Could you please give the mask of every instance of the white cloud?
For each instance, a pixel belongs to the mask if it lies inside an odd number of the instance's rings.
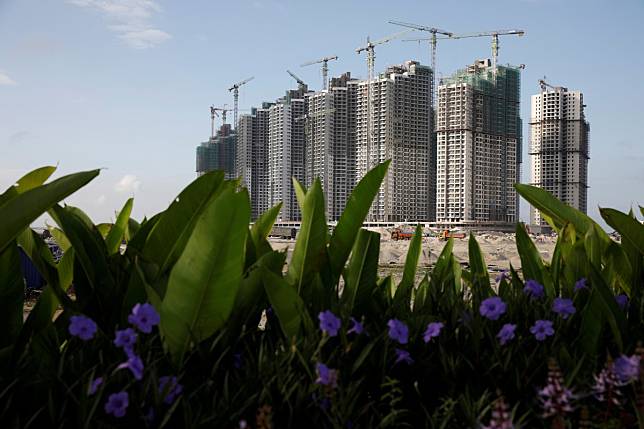
[[[5,73],[1,70],[0,71],[0,86],[4,85],[9,86],[17,85],[17,82],[12,79]]]
[[[127,174],[122,177],[118,183],[114,186],[114,190],[118,192],[122,192],[133,193],[139,189],[141,183],[135,175]]]
[[[97,206],[101,206],[105,204],[107,198],[106,197],[104,194],[101,194],[97,199],[96,197],[95,203]]]
[[[161,8],[155,0],[68,0],[68,3],[78,6],[97,10],[105,15],[109,23],[108,28],[113,31],[132,48],[139,49],[144,49],[153,47],[171,38],[171,35],[164,31],[153,27],[150,21],[153,15],[161,11]]]

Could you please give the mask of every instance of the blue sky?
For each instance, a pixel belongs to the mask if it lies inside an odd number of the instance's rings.
[[[522,117],[524,121],[524,181],[529,180],[528,127],[530,95],[538,92],[537,80],[545,75],[552,83],[583,91],[591,128],[589,213],[598,220],[597,205],[626,209],[644,201],[644,145],[642,141],[644,116],[644,31],[644,2],[640,0],[599,1],[557,0],[366,1],[196,0],[0,0],[0,187],[5,188],[23,173],[42,165],[60,163],[57,175],[100,167],[105,169],[94,182],[66,201],[85,209],[96,222],[110,220],[128,196],[135,195],[134,217],[149,216],[165,208],[171,199],[195,177],[195,146],[209,136],[209,105],[233,104],[228,86],[252,75],[256,78],[240,90],[240,108],[246,109],[265,100],[274,100],[296,84],[285,72],[288,67],[317,90],[321,83],[320,70],[315,66],[300,69],[299,64],[326,55],[339,55],[339,61],[330,63],[332,76],[348,70],[356,77],[366,77],[365,58],[354,53],[367,37],[378,38],[400,31],[387,20],[410,21],[459,33],[519,27],[528,33],[523,37],[501,37],[499,63],[526,64],[522,77]],[[475,60],[491,55],[488,37],[444,42],[438,46],[438,72],[447,75]],[[429,63],[428,45],[395,41],[376,49],[376,71],[411,58]],[[528,210],[524,203],[521,217],[527,220]]]

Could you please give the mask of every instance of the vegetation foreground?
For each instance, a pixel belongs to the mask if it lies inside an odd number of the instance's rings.
[[[544,262],[520,223],[515,234],[523,270],[504,272],[491,282],[475,237],[469,236],[469,268],[462,268],[452,254],[452,241],[445,246],[434,268],[414,284],[422,237],[419,227],[411,241],[401,282],[377,276],[380,234],[360,228],[389,165],[378,165],[356,187],[334,232],[328,233],[322,189],[317,180],[309,190],[294,182],[303,220],[290,264],[285,268],[285,254],[272,249],[266,238],[281,207],[270,208],[249,230],[250,211],[247,193],[236,181],[225,181],[219,172],[198,177],[165,211],[139,223],[130,218],[133,201],[128,200],[113,224],[94,224],[79,208],[57,204],[100,174],[97,170],[69,175],[45,184],[55,168],[45,166],[26,175],[0,196],[0,421],[1,427],[149,427],[284,428],[288,427],[567,428],[644,428],[644,297],[644,228],[633,215],[602,208],[603,219],[623,237],[616,243],[590,218],[558,201],[541,189],[516,184],[518,192],[542,213],[559,234],[552,261]],[[28,317],[23,322],[24,284],[18,259],[21,247],[48,283]],[[49,229],[65,253],[57,264],[43,239],[28,226],[46,211],[58,224]]]

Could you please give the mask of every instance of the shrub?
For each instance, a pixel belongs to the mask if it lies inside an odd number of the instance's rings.
[[[469,238],[469,268],[463,268],[452,253],[452,241],[445,245],[434,267],[415,282],[422,241],[420,226],[411,240],[401,282],[377,275],[380,234],[360,228],[389,165],[384,163],[368,173],[356,187],[334,232],[328,234],[321,184],[316,180],[309,190],[294,182],[303,222],[288,267],[285,253],[273,250],[266,238],[281,207],[269,209],[249,228],[250,207],[247,194],[236,181],[225,181],[221,172],[206,174],[189,184],[165,211],[139,223],[130,218],[133,201],[128,199],[113,225],[95,225],[80,209],[56,203],[99,175],[97,171],[73,174],[43,185],[55,169],[48,167],[30,173],[0,196],[0,316],[4,328],[0,333],[0,420],[7,426],[35,426],[260,427],[479,427],[482,422],[530,427],[580,426],[591,420],[606,427],[644,424],[643,350],[635,351],[643,336],[644,227],[630,214],[602,208],[603,219],[622,235],[621,243],[612,240],[594,221],[537,188],[516,184],[519,193],[540,210],[559,235],[551,262],[544,262],[521,224],[517,224],[516,237],[522,268],[500,276],[493,286],[475,236]],[[35,306],[23,322],[23,284],[17,261],[20,245],[48,283]],[[46,210],[58,225],[51,232],[66,253],[56,264],[45,243],[28,226]]]

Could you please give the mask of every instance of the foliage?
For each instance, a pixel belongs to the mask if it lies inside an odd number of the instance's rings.
[[[449,240],[431,270],[417,270],[423,242],[419,226],[410,243],[401,281],[378,277],[379,234],[361,227],[387,170],[388,162],[369,172],[355,188],[333,233],[328,233],[321,182],[315,181],[309,190],[295,182],[303,222],[288,264],[286,253],[273,250],[267,237],[281,207],[271,208],[249,228],[249,197],[236,181],[224,181],[222,173],[209,173],[193,181],[165,211],[139,223],[130,218],[133,201],[128,199],[114,224],[95,225],[80,209],[57,203],[96,176],[98,171],[75,174],[44,184],[54,170],[51,166],[31,172],[0,196],[0,324],[0,421],[7,427],[73,426],[220,427],[250,427],[477,427],[491,419],[510,418],[517,427],[576,427],[591,419],[600,427],[644,427],[644,383],[632,374],[644,351],[635,349],[644,336],[644,227],[633,215],[602,208],[601,215],[623,238],[616,242],[590,218],[558,201],[541,189],[516,184],[519,193],[540,210],[559,234],[552,260],[544,262],[522,224],[517,225],[516,238],[522,266],[492,281],[476,238],[471,234],[466,268],[454,256]],[[24,286],[16,259],[21,247],[48,282],[26,320],[23,315]],[[44,240],[27,226],[45,211],[56,221],[52,233],[65,252],[61,262],[55,263]],[[539,400],[549,394],[572,401],[571,406],[542,411]],[[600,373],[605,393],[597,394]]]

